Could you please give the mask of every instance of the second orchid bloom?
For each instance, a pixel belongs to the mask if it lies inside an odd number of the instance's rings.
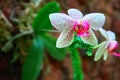
[[[105,37],[106,41],[104,41],[102,42],[100,47],[98,49],[95,55],[95,56],[94,60],[97,61],[102,57],[103,54],[103,59],[106,60],[108,56],[108,53],[112,54],[116,56],[119,56],[120,58],[120,54],[119,54],[113,51],[118,47],[118,44],[116,40],[115,41],[116,38],[115,33],[111,31],[105,31],[104,29],[100,28],[99,30],[101,34]]]

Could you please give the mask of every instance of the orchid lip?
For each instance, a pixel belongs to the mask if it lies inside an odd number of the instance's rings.
[[[75,23],[73,29],[74,27],[74,31],[75,31],[77,36],[80,36],[85,37],[90,35],[88,31],[90,27],[88,22],[86,21],[82,21],[84,22],[80,21]]]
[[[112,52],[113,55],[119,57],[120,57],[120,53]]]
[[[86,37],[90,35],[89,32],[83,32],[85,33],[77,34],[77,36],[79,36]]]
[[[109,46],[108,44],[108,49],[110,52],[114,50],[118,47],[118,45],[117,41],[110,41]]]
[[[117,41],[111,41],[108,46],[108,49],[109,53],[114,54],[112,55],[120,57],[120,53],[113,52],[118,46],[118,45]]]

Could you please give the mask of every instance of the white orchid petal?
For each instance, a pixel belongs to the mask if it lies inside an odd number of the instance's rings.
[[[73,9],[69,9],[68,12],[69,16],[70,16],[75,19],[78,20],[82,19],[83,17],[83,16],[82,12],[77,9],[71,8]]]
[[[111,31],[107,31],[107,34],[110,40],[115,40],[116,38],[115,33]]]
[[[64,30],[60,35],[57,41],[56,46],[58,48],[62,48],[67,47],[72,44],[72,43],[74,39],[74,31],[71,29],[67,30]]]
[[[102,42],[100,47],[98,49],[95,55],[94,60],[94,61],[98,61],[102,56],[106,50],[105,46],[106,44],[105,40],[104,42]]]
[[[107,31],[102,28],[99,29],[99,30],[101,34],[105,37],[106,41],[108,38]]]
[[[89,22],[91,28],[95,30],[97,30],[103,26],[105,22],[105,18],[104,14],[100,13],[92,13],[88,14],[83,17],[83,22],[84,20]]]
[[[90,35],[86,37],[81,37],[82,41],[85,43],[92,45],[94,45],[94,46],[98,44],[97,38],[96,37],[93,31],[90,29],[89,31]]]
[[[62,31],[74,26],[75,22],[76,21],[69,16],[63,13],[52,13],[54,14],[50,14],[49,17],[52,25],[57,29],[61,31]],[[47,24],[47,23],[46,22],[46,24]]]
[[[103,55],[103,59],[106,60],[107,60],[108,54],[108,50],[106,48]]]
[[[109,46],[110,40],[106,40],[106,44],[105,48],[107,48]]]
[[[99,30],[101,34],[105,37],[106,41],[106,44],[105,48],[107,48],[111,40],[110,37],[111,32],[107,31],[102,28],[99,29]],[[110,34],[109,35],[109,33],[110,33]]]

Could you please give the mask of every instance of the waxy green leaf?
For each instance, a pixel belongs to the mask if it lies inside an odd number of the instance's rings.
[[[33,41],[33,42],[29,51],[29,53],[26,59],[24,65],[23,63],[22,74],[22,80],[37,80],[37,78],[39,75],[42,65],[43,57],[44,47],[43,42],[40,37],[36,37]]]
[[[45,34],[43,38],[44,40],[43,39],[46,49],[50,55],[50,56],[59,61],[61,61],[65,58],[67,53],[66,50],[67,49],[64,49],[56,48],[55,44],[56,46],[56,39],[51,36],[46,34],[46,36]]]

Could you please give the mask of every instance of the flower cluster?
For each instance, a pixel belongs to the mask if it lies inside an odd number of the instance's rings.
[[[112,51],[116,48],[117,48],[118,44],[116,40],[115,39],[115,34],[113,32],[109,31],[105,31],[102,27],[103,26],[105,22],[105,18],[104,14],[100,13],[91,13],[84,16],[83,15],[79,10],[73,8],[68,10],[68,15],[63,13],[53,13],[49,15],[50,20],[52,25],[61,32],[60,36],[59,37],[57,40],[56,45],[57,48],[62,48],[70,46],[70,45],[75,42],[74,41],[75,36],[81,37],[79,38],[86,44],[88,44],[94,46],[99,46],[97,51],[96,52],[94,60],[96,61],[100,59],[102,56],[103,54],[103,59],[106,60],[107,58],[108,53],[110,53],[116,56],[120,56],[120,54],[118,54],[115,52]],[[105,37],[106,41],[104,41],[99,44],[98,45],[98,41],[93,31],[93,30],[97,30],[100,31],[101,34]]]
[[[104,29],[100,28],[99,30],[101,34],[105,37],[106,41],[104,41],[102,42],[100,47],[98,49],[95,55],[94,61],[95,60],[96,61],[100,59],[102,56],[103,54],[103,59],[106,60],[107,58],[108,53],[112,54],[116,56],[119,56],[120,58],[120,54],[119,54],[113,51],[118,47],[118,44],[116,40],[115,41],[116,36],[115,38],[115,33],[114,33],[111,31],[105,31]]]

